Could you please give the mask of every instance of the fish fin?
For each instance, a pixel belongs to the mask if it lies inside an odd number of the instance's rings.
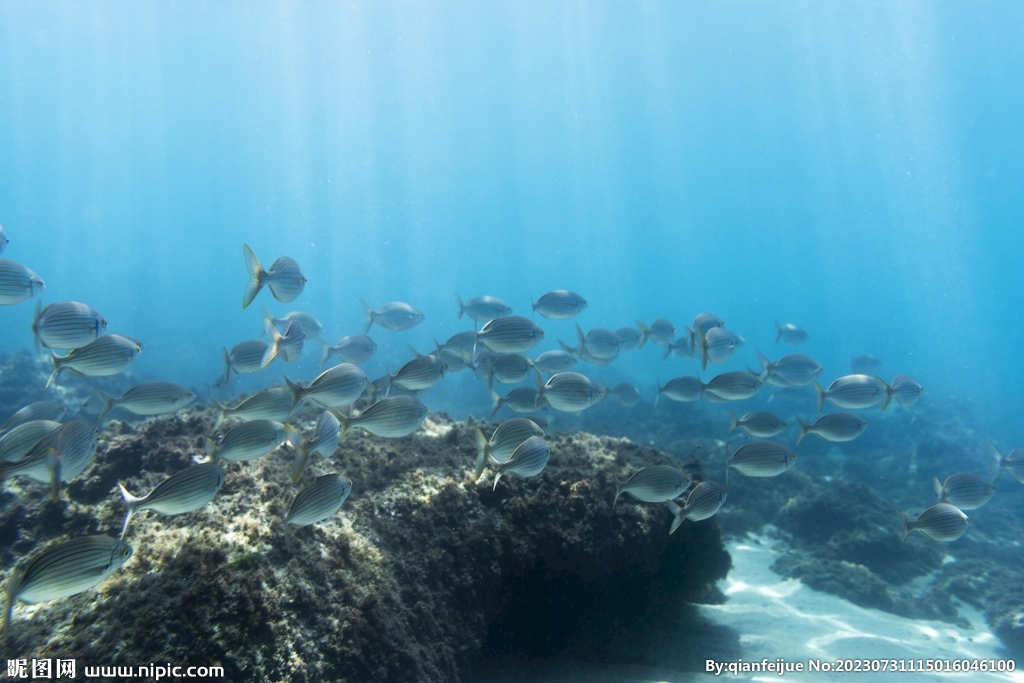
[[[648,338],[648,334],[649,330],[643,322],[639,320],[635,321],[640,333],[640,340],[637,346],[638,349],[642,348],[645,344]]]
[[[247,244],[243,244],[243,253],[246,269],[249,277],[244,290],[242,308],[247,308],[252,302],[262,288],[263,284],[263,277],[265,273],[260,263],[251,249]]]
[[[339,444],[341,440],[346,435],[349,429],[349,418],[342,412],[340,410],[334,409],[335,416],[337,417],[341,426],[339,434]]]
[[[496,475],[493,486],[492,487],[492,491],[496,490],[496,487],[502,475],[502,473],[499,468],[499,470]]]
[[[685,511],[680,506],[673,501],[667,501],[667,505],[670,511],[674,515],[674,519],[671,525],[669,533],[671,535],[677,530],[685,518],[683,512]]]
[[[579,345],[578,352],[579,357],[582,359],[585,352],[585,343],[586,338],[579,324],[575,323],[575,328]]]
[[[891,504],[894,509],[900,517],[903,527],[903,531],[900,543],[900,547],[902,548],[907,538],[913,530],[910,525],[910,520],[893,504]]]
[[[656,385],[657,389],[654,404],[654,409],[657,409],[657,406],[664,387],[660,383],[660,377],[656,379]]]
[[[817,396],[816,412],[821,412],[824,406],[826,398],[826,392],[816,380],[813,383]]]
[[[601,398],[598,404],[603,404],[609,394],[609,390],[607,386],[601,377],[598,377],[597,381],[599,390],[601,393]]]
[[[944,487],[937,477],[933,477],[933,489],[937,496],[936,504],[943,502],[943,491]]]
[[[674,343],[670,342],[666,347],[662,360],[667,360],[672,354],[675,348]]]
[[[413,354],[414,358],[421,358],[423,355],[414,347],[410,344],[407,344],[407,347],[410,351]]]
[[[478,425],[474,428],[476,433],[475,439],[477,450],[477,456],[475,462],[474,481],[478,479],[482,473],[487,459],[487,448],[488,442],[486,437]]]
[[[292,395],[292,404],[289,412],[294,409],[297,404],[303,399],[303,389],[286,377],[284,378],[286,386]]]
[[[319,337],[316,337],[316,340],[320,346],[321,350],[321,354],[318,366],[318,369],[322,370],[329,361],[333,351],[333,348],[329,344]]]
[[[296,458],[293,463],[291,476],[293,483],[298,482],[309,462],[309,457],[308,442],[303,441],[302,445]]]
[[[113,398],[97,388],[93,388],[93,396],[97,398],[102,403],[102,407],[97,416],[96,421],[97,424],[102,423],[105,417],[110,413],[114,406],[113,404],[114,400]]]
[[[460,295],[456,291],[455,295],[458,307],[459,307],[459,311],[457,319],[461,320],[462,317],[465,311],[465,307]]]
[[[231,375],[231,368],[230,355],[226,347],[222,347],[223,357],[224,362],[225,366],[225,371],[223,380],[223,384],[225,387],[229,383]]]
[[[52,366],[52,372],[47,381],[45,388],[48,388],[55,384],[62,366],[59,365],[59,357],[51,351],[50,353]]]
[[[49,448],[47,452],[47,467],[50,472],[51,477],[50,482],[50,502],[56,502],[59,496],[62,467],[61,461],[57,453],[53,448]]]
[[[739,419],[733,410],[730,409],[729,412],[731,421],[730,426],[728,432],[731,433],[737,429],[739,425]]]
[[[37,299],[34,314],[32,326],[35,350],[37,355],[42,355],[42,352],[40,336],[38,329],[38,322],[41,315],[42,309],[41,299]]]
[[[489,415],[488,414],[488,419],[491,419],[501,407],[503,404],[504,399],[495,391],[492,388],[490,392],[492,399],[492,409]]]
[[[265,332],[271,341],[261,361],[261,368],[265,367],[271,363],[277,356],[279,351],[280,342],[283,337],[274,327],[270,320],[264,319],[264,328]]]
[[[143,498],[136,497],[131,494],[122,483],[118,483],[119,488],[123,499],[128,506],[132,508],[138,504]]]
[[[777,334],[775,342],[776,344],[780,342],[782,336],[783,330],[782,332],[782,327],[776,319],[774,322],[777,330]]]
[[[894,395],[894,390],[884,379],[877,375],[875,375],[876,381],[879,382],[884,389],[886,394],[882,401],[881,409],[885,410],[891,401]]]
[[[374,323],[375,317],[375,311],[364,299],[360,299],[366,316],[364,335],[368,333]]]
[[[628,482],[619,481],[617,477],[614,477],[615,485],[615,495],[613,499],[613,507],[615,507],[617,500],[624,491],[622,488],[622,485]]]
[[[14,603],[19,589],[22,576],[22,571],[16,568],[12,573],[5,585],[5,591],[6,603],[2,621],[0,624],[0,644],[6,645],[8,636],[8,630]]]
[[[215,422],[214,429],[215,431],[227,418],[227,407],[211,395],[210,399],[214,406],[219,412],[218,418]]]
[[[763,374],[764,376],[762,381],[766,381],[771,375],[774,369],[774,365],[760,350],[756,350],[757,354],[762,365],[762,369],[760,373],[753,373],[756,374]]]
[[[218,461],[219,457],[217,446],[215,442],[210,438],[206,436],[205,443],[205,449],[206,453],[209,457],[209,461],[215,463]]]
[[[796,417],[801,430],[801,433],[795,445],[799,445],[802,440],[810,431],[811,425],[805,423],[798,414]]]

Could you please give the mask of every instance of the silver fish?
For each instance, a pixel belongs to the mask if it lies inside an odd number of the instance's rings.
[[[542,353],[533,361],[534,367],[548,374],[554,374],[568,370],[575,366],[579,360],[571,353],[563,350],[553,350]]]
[[[286,425],[272,420],[256,419],[238,425],[226,432],[218,444],[208,439],[208,448],[213,464],[222,460],[231,461],[248,461],[267,455],[285,442],[288,436]]]
[[[366,323],[364,333],[368,333],[370,329],[375,322],[380,326],[391,330],[402,331],[412,328],[424,320],[424,315],[419,311],[408,304],[401,302],[391,302],[383,304],[376,312],[364,299],[362,302],[366,316]]]
[[[60,429],[62,425],[58,421],[46,420],[34,420],[19,425],[4,434],[0,441],[0,462],[18,462],[24,458],[42,438]]]
[[[777,332],[776,343],[781,341],[791,345],[798,345],[807,341],[810,335],[801,328],[791,323],[781,324],[776,320],[775,324]]]
[[[121,567],[132,555],[132,547],[123,541],[105,536],[95,535],[76,538],[53,545],[33,558],[13,573],[6,586],[7,605],[0,633],[6,634],[13,606],[16,600],[31,604],[68,597],[92,588],[102,582]]]
[[[45,287],[45,283],[33,272],[21,264],[5,259],[0,259],[0,305],[15,305],[28,300],[37,295],[41,294]]]
[[[762,365],[762,380],[767,381],[774,377],[782,377],[785,381],[784,386],[803,386],[812,384],[823,373],[823,368],[816,360],[804,354],[790,354],[781,358],[773,364],[766,356],[758,352]]]
[[[684,358],[693,358],[697,356],[701,346],[700,333],[695,333],[690,327],[684,327],[684,333],[675,341],[665,345],[665,351],[663,355],[663,360],[668,359],[673,353],[679,357]]]
[[[293,464],[292,475],[293,482],[298,481],[309,462],[311,455],[316,454],[325,459],[333,456],[338,447],[341,436],[341,424],[335,415],[329,411],[325,411],[318,420],[314,436],[309,441],[296,432],[299,442],[298,449],[299,453]]]
[[[349,417],[339,415],[343,429],[343,436],[350,428],[358,427],[377,436],[392,438],[408,436],[417,430],[427,416],[427,409],[419,400],[411,396],[393,396],[376,402],[357,416]]]
[[[620,481],[616,478],[616,490],[613,507],[621,494],[628,493],[636,499],[644,502],[659,503],[669,501],[679,497],[689,486],[691,480],[690,476],[675,467],[664,465],[647,467],[638,471],[625,481]]]
[[[90,465],[98,447],[98,428],[84,420],[73,420],[46,435],[36,443],[22,459],[14,463],[0,463],[0,479],[5,479],[10,476],[24,476],[41,483],[50,483],[50,500],[57,500],[60,482],[69,481],[76,477]]]
[[[594,405],[601,403],[606,398],[607,390],[602,383],[595,383],[585,376],[574,372],[563,372],[552,375],[539,393],[538,400],[546,400],[551,407],[557,410],[565,412],[579,412]]]
[[[295,321],[301,325],[305,338],[310,339],[317,338],[322,334],[324,330],[323,326],[317,318],[311,314],[300,311],[296,311],[290,312],[279,318],[274,316],[266,307],[263,307],[264,318],[270,320],[274,327],[280,329],[286,329],[290,322]]]
[[[657,407],[657,402],[661,395],[664,395],[671,400],[681,402],[690,402],[700,400],[704,390],[704,385],[698,377],[682,376],[670,380],[663,386],[659,386],[657,396],[655,400],[655,407]]]
[[[278,331],[269,320],[264,320],[265,330],[270,342],[261,362],[261,367],[264,368],[280,354],[285,363],[289,363],[297,360],[301,352],[305,338],[302,325],[294,320],[290,321],[283,334]]]
[[[730,433],[739,428],[751,436],[765,438],[774,436],[782,432],[786,428],[786,423],[775,415],[769,412],[750,412],[740,417],[730,410],[731,421],[729,429]]]
[[[293,407],[305,399],[311,399],[328,408],[340,408],[353,405],[370,385],[367,375],[357,366],[349,363],[343,363],[326,370],[319,375],[304,389],[285,377],[286,384],[293,397]]]
[[[498,463],[503,463],[508,461],[519,446],[531,436],[544,436],[544,431],[533,421],[526,418],[513,418],[502,423],[493,433],[489,440],[479,426],[475,427],[476,435],[477,457],[475,463],[475,478],[479,477],[489,457]]]
[[[756,441],[742,445],[730,456],[727,449],[727,481],[729,469],[736,469],[740,474],[753,477],[769,477],[778,475],[785,471],[795,463],[796,455],[784,446],[775,442],[767,441]]]
[[[83,303],[72,301],[62,301],[43,307],[38,301],[32,327],[37,352],[42,348],[73,349],[87,345],[105,332],[107,325],[106,320],[94,309]]]
[[[143,350],[142,343],[120,335],[105,335],[84,346],[76,349],[64,356],[58,356],[51,352],[53,371],[47,382],[47,388],[55,383],[60,373],[66,371],[80,377],[92,377],[116,375],[124,371],[136,360]]]
[[[837,412],[824,415],[812,424],[805,423],[798,415],[797,419],[801,429],[801,433],[796,443],[799,444],[806,435],[813,433],[827,441],[834,442],[846,442],[857,438],[867,426],[867,422],[857,415],[849,412]]]
[[[285,518],[284,523],[299,527],[310,525],[328,519],[338,512],[351,492],[352,482],[338,474],[330,473],[319,477],[312,483],[300,491],[295,497]]]
[[[246,421],[265,419],[281,422],[287,418],[295,404],[293,394],[289,389],[281,387],[270,387],[254,394],[241,401],[233,407],[228,407],[211,396],[211,401],[219,411],[219,415],[214,427],[216,430],[226,419],[235,418]]]
[[[1004,458],[994,442],[989,441],[995,451],[1000,465],[1000,475],[1003,470],[1009,470],[1012,475],[1020,482],[1024,485],[1024,448],[1014,449]]]
[[[38,420],[48,420],[60,422],[66,413],[66,406],[58,402],[50,401],[38,401],[22,408],[12,415],[0,428],[0,435],[25,423]]]
[[[458,320],[465,314],[477,322],[487,322],[493,319],[512,314],[512,309],[504,301],[491,296],[483,296],[472,298],[465,303],[456,292],[456,298],[459,309]]]
[[[542,436],[531,436],[521,443],[512,454],[508,461],[499,462],[492,457],[492,461],[498,469],[492,490],[495,490],[498,482],[503,475],[510,473],[526,478],[538,475],[545,469],[550,457],[550,447]]]
[[[523,381],[529,376],[532,365],[530,360],[519,354],[502,354],[493,358],[490,364],[490,377],[495,381],[505,384],[516,384]]]
[[[621,327],[616,330],[615,333],[619,340],[620,351],[630,351],[639,347],[641,336],[639,329],[634,327]]]
[[[225,373],[221,384],[226,385],[230,380],[232,370],[237,374],[247,374],[259,372],[265,368],[262,362],[270,346],[269,342],[261,340],[248,340],[235,345],[229,353],[226,348],[222,348],[225,367]]]
[[[693,319],[693,327],[694,331],[699,330],[701,334],[706,335],[709,330],[716,327],[725,327],[725,322],[719,317],[710,313],[700,313]]]
[[[472,356],[476,338],[476,334],[475,330],[471,330],[458,333],[452,336],[443,344],[437,344],[437,352],[461,358],[464,352]]]
[[[891,392],[892,396],[900,406],[906,407],[914,405],[920,398],[923,391],[923,387],[907,374],[901,374],[894,377],[891,387]]]
[[[527,414],[535,412],[539,409],[538,390],[534,387],[520,387],[510,390],[507,395],[503,397],[491,390],[492,402],[492,409],[489,415],[490,419],[503,406],[508,408],[513,412],[523,414]]]
[[[274,261],[269,270],[264,270],[248,244],[243,244],[243,254],[249,279],[244,290],[242,307],[247,309],[264,285],[268,286],[274,298],[283,303],[289,303],[296,299],[302,292],[307,280],[298,264],[291,257],[283,256]]]
[[[995,488],[992,482],[970,473],[957,473],[947,477],[944,483],[935,478],[933,480],[933,488],[937,496],[937,502],[947,502],[962,510],[972,510],[982,507],[993,495]]]
[[[703,337],[701,348],[702,354],[702,368],[706,368],[708,363],[717,364],[725,363],[733,356],[738,340],[737,336],[721,327],[712,327]]]
[[[697,484],[691,491],[682,507],[670,500],[667,504],[670,510],[675,517],[670,528],[670,534],[674,533],[685,518],[695,522],[704,520],[714,516],[725,502],[728,491],[724,486],[713,481],[705,481]]]
[[[817,411],[821,412],[826,400],[841,408],[858,409],[870,407],[881,402],[883,411],[886,408],[892,395],[891,390],[885,382],[879,378],[865,375],[855,374],[842,377],[834,381],[827,390],[822,388],[815,380],[813,384],[817,393]]]
[[[587,360],[595,359],[604,360],[612,360],[618,356],[622,342],[616,333],[610,329],[600,328],[594,328],[584,334],[578,323],[575,327],[579,346],[575,349],[576,355]],[[567,351],[571,350],[563,344],[563,349]]]
[[[170,516],[190,512],[201,508],[208,504],[222,487],[225,481],[224,469],[213,463],[204,463],[187,467],[164,480],[143,497],[137,497],[131,494],[124,485],[119,483],[120,490],[127,507],[127,513],[123,525],[121,539],[125,535],[130,519],[137,513],[143,510],[151,510],[157,514]]]
[[[531,302],[533,311],[549,319],[570,319],[586,309],[588,302],[581,296],[568,290],[556,290],[543,295],[535,302]]]
[[[649,338],[655,344],[665,345],[672,343],[675,335],[675,327],[667,318],[658,318],[648,327],[641,321],[636,321],[640,331],[640,340],[638,346],[641,349]]]
[[[321,370],[329,361],[332,356],[337,357],[340,361],[358,365],[366,362],[372,358],[376,351],[377,345],[371,338],[361,334],[344,336],[334,347],[317,338],[321,348],[321,356],[319,366]]]
[[[705,391],[719,398],[726,400],[741,400],[752,397],[760,390],[763,384],[758,375],[745,371],[733,371],[720,374],[711,379],[705,386]]]
[[[916,519],[911,520],[898,510],[903,524],[903,533],[901,541],[901,548],[907,538],[914,531],[919,531],[929,539],[942,542],[949,542],[958,539],[966,529],[968,518],[959,508],[947,503],[939,503],[925,510]]]
[[[440,382],[447,373],[447,368],[438,355],[429,354],[414,358],[406,363],[397,371],[389,376],[389,385],[394,384],[411,391],[423,391],[431,388]]]
[[[2,226],[0,226],[0,255],[4,252],[9,241],[8,237],[3,230]]]
[[[521,316],[511,315],[488,321],[476,335],[476,341],[491,351],[497,353],[522,353],[530,350],[543,341],[545,335],[544,331],[531,320]]]
[[[501,354],[490,351],[481,346],[471,358],[466,360],[467,366],[473,370],[476,377],[484,381],[490,381],[491,375],[491,367],[494,362]]]
[[[867,375],[876,372],[882,363],[881,360],[871,354],[862,354],[852,358],[851,364],[851,368],[855,374],[860,374]]]
[[[620,405],[626,407],[632,407],[639,403],[642,397],[637,387],[629,383],[619,383],[608,390],[609,395]]]
[[[97,389],[93,388],[93,394],[102,405],[96,421],[101,423],[111,411],[117,408],[122,408],[136,415],[151,416],[174,412],[191,404],[197,398],[195,393],[177,384],[166,382],[152,382],[135,386],[126,391],[120,398],[115,398]]]

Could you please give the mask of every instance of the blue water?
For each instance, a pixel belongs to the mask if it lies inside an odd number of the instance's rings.
[[[75,298],[99,309],[115,331],[145,342],[133,379],[164,379],[202,387],[221,373],[220,349],[261,333],[260,303],[279,314],[297,308],[322,319],[330,342],[362,328],[361,296],[373,304],[407,300],[426,314],[426,323],[405,334],[374,328],[380,351],[367,370],[377,374],[459,330],[453,294],[500,296],[521,314],[542,291],[566,287],[586,295],[591,307],[577,320],[585,329],[667,316],[680,328],[701,311],[713,311],[748,340],[732,362],[712,370],[743,369],[759,348],[776,357],[773,319],[796,323],[811,332],[804,350],[825,365],[825,382],[848,372],[850,356],[869,351],[883,360],[883,377],[906,371],[920,381],[932,401],[954,398],[971,407],[983,433],[1005,441],[1020,438],[1012,423],[1021,411],[1020,317],[1024,296],[1017,272],[1024,250],[1023,44],[1024,7],[1017,3],[538,2],[110,3],[3,3],[0,10],[0,222],[12,240],[4,257],[27,264],[47,282],[44,303]],[[263,295],[242,311],[243,241],[267,264],[281,254],[296,258],[310,280],[293,306]],[[695,371],[693,361],[660,359],[661,349],[645,348],[589,375],[632,380],[651,401],[656,380]],[[426,396],[428,406],[480,412],[490,404],[484,385],[458,376]],[[31,346],[32,302],[0,310],[0,350]],[[240,388],[316,374],[316,353],[308,350],[299,363],[242,381]],[[572,322],[546,321],[545,350],[574,337]]]

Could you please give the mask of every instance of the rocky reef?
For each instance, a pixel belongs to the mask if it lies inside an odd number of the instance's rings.
[[[171,518],[144,512],[133,519],[127,535],[136,550],[132,560],[99,588],[64,600],[16,608],[7,651],[21,658],[77,658],[81,665],[166,663],[224,667],[228,679],[255,681],[463,681],[485,661],[516,655],[607,656],[605,646],[625,634],[642,633],[648,623],[684,602],[719,601],[715,586],[731,566],[715,520],[685,524],[670,537],[671,516],[665,506],[638,504],[624,497],[613,507],[614,479],[649,465],[673,463],[701,477],[699,460],[681,461],[624,439],[549,432],[552,455],[545,473],[529,480],[506,475],[492,492],[492,477],[473,481],[474,433],[470,425],[432,413],[418,432],[404,439],[381,439],[357,431],[345,437],[334,459],[314,463],[294,485],[288,475],[293,453],[286,446],[256,461],[227,464],[226,485],[207,508]],[[125,511],[116,489],[119,480],[138,495],[202,456],[204,438],[213,432],[213,413],[196,407],[169,418],[107,423],[95,464],[69,485],[59,502],[49,503],[45,486],[25,481],[8,482],[0,498],[3,566],[8,567],[54,538],[92,533],[117,534]],[[339,514],[326,522],[297,530],[281,523],[293,494],[316,476],[333,470],[352,478],[354,490]],[[309,408],[295,422],[308,434],[317,413]]]

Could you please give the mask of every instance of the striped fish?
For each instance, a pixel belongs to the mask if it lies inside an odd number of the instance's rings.
[[[937,502],[947,502],[963,510],[972,510],[982,507],[993,495],[995,488],[992,482],[971,473],[957,473],[947,477],[944,483],[935,478],[933,480],[933,487],[937,497]]]
[[[191,404],[197,398],[195,393],[175,383],[163,382],[152,382],[138,385],[129,389],[119,398],[115,398],[97,389],[93,388],[93,394],[101,405],[101,409],[97,417],[97,422],[102,422],[111,411],[117,408],[122,408],[136,415],[150,416],[174,412]]]
[[[293,407],[306,399],[311,399],[328,408],[343,408],[356,402],[366,389],[370,387],[370,383],[365,373],[355,365],[348,362],[327,369],[311,382],[309,386],[304,388],[285,378],[286,384],[293,400]]]
[[[338,447],[341,436],[341,426],[337,417],[329,411],[325,411],[318,420],[313,438],[309,440],[296,432],[299,441],[297,449],[299,452],[292,469],[292,481],[298,481],[306,467],[312,454],[316,454],[325,459],[333,456]]]
[[[211,461],[215,463],[221,460],[234,461],[244,461],[256,459],[269,453],[287,440],[286,425],[272,420],[257,419],[236,426],[224,434],[219,444],[214,444],[213,440],[207,440]]]
[[[615,331],[620,343],[620,351],[630,351],[638,348],[641,337],[641,333],[637,328],[631,327],[622,327]]]
[[[615,332],[609,329],[601,328],[594,328],[585,333],[577,323],[575,327],[577,336],[578,346],[575,350],[577,356],[582,357],[587,356],[600,359],[613,359],[619,355],[621,340]]]
[[[297,321],[302,328],[305,338],[310,339],[318,338],[322,334],[324,330],[323,326],[317,318],[311,314],[301,311],[296,311],[290,312],[279,318],[274,316],[266,307],[262,307],[264,319],[268,319],[276,328],[285,329],[292,320]]]
[[[0,255],[4,252],[9,241],[9,239],[0,225]]]
[[[13,476],[23,476],[41,483],[50,483],[51,500],[56,500],[59,490],[60,482],[70,481],[86,469],[91,463],[98,447],[98,430],[96,426],[84,420],[73,420],[41,438],[22,459],[13,463],[0,463],[0,480]]]
[[[25,423],[38,420],[47,420],[60,422],[66,413],[66,406],[58,402],[52,401],[38,401],[22,408],[12,415],[0,428],[0,435]]]
[[[574,372],[563,372],[552,375],[539,392],[538,401],[546,400],[551,407],[557,410],[565,412],[578,412],[603,402],[608,392],[602,383],[595,383],[585,376]]]
[[[544,431],[533,421],[526,418],[513,418],[502,423],[493,433],[489,440],[479,426],[475,427],[476,435],[477,457],[475,463],[475,478],[479,477],[489,457],[499,463],[507,462],[518,447],[527,439],[532,436],[544,436]]]
[[[830,401],[839,408],[858,409],[870,407],[881,402],[883,411],[887,406],[891,395],[891,390],[885,382],[879,378],[860,374],[853,374],[836,379],[827,389],[823,389],[815,380],[813,384],[817,393],[817,411],[821,412],[826,400]]]
[[[477,322],[487,322],[493,319],[511,314],[512,310],[504,301],[491,296],[483,296],[472,298],[465,303],[456,292],[456,298],[459,309],[458,320],[465,314]]]
[[[361,334],[344,336],[334,347],[320,339],[316,339],[321,347],[321,357],[319,363],[321,370],[329,362],[332,356],[337,357],[340,361],[358,365],[366,362],[372,358],[376,351],[377,345],[371,338]]]
[[[675,517],[670,528],[670,534],[674,533],[685,518],[695,522],[704,520],[714,516],[724,503],[728,492],[724,486],[713,481],[704,481],[696,485],[688,496],[685,504],[681,507],[671,500],[667,502],[669,508]]]
[[[535,302],[531,301],[533,311],[549,319],[570,319],[584,310],[588,305],[587,301],[580,295],[568,290],[554,290],[543,295]]]
[[[532,362],[527,358],[518,354],[501,354],[491,359],[489,371],[491,380],[504,384],[516,384],[526,379],[529,375],[532,368]]]
[[[203,507],[209,503],[225,483],[225,472],[219,465],[212,463],[204,463],[185,468],[164,480],[143,497],[132,496],[124,485],[119,483],[120,490],[127,507],[127,512],[124,522],[121,537],[123,539],[130,520],[138,511],[151,510],[161,515],[175,515],[193,511]]]
[[[402,331],[412,328],[422,322],[425,316],[419,311],[410,305],[403,302],[387,302],[375,311],[365,300],[361,300],[366,314],[366,320],[364,334],[368,333],[374,323],[391,330]]]
[[[709,330],[716,327],[725,327],[725,322],[721,318],[713,314],[704,312],[696,315],[692,323],[694,331],[698,331],[702,334],[706,335]]]
[[[638,388],[629,383],[619,383],[608,390],[609,395],[620,405],[624,407],[634,407],[642,398]]]
[[[804,343],[809,338],[809,334],[801,328],[791,323],[781,324],[776,319],[775,324],[777,332],[776,343],[782,341],[788,344],[797,345]]]
[[[637,500],[645,502],[659,503],[669,501],[679,497],[690,485],[690,476],[675,467],[664,465],[642,468],[625,481],[615,480],[616,490],[613,507],[621,494],[628,493]]]
[[[708,363],[717,364],[725,363],[733,356],[735,349],[739,344],[741,338],[722,327],[713,327],[704,335],[701,347],[702,357],[702,369],[705,369]]]
[[[662,394],[671,400],[681,402],[690,402],[700,400],[704,390],[704,385],[698,377],[682,376],[670,380],[663,386],[658,385],[658,390],[655,402],[655,408],[659,399]]]
[[[221,384],[226,385],[230,380],[232,370],[237,374],[247,374],[259,372],[265,367],[262,363],[270,345],[266,340],[248,340],[235,345],[229,353],[226,348],[222,348],[225,367],[225,373]]]
[[[1000,475],[1003,470],[1008,470],[1019,482],[1024,483],[1024,449],[1018,448],[1011,451],[1007,456],[1003,457],[1001,453],[992,440],[989,441],[995,451],[1000,465]]]
[[[338,474],[333,473],[318,477],[315,481],[303,489],[296,495],[284,520],[284,524],[299,527],[307,526],[328,519],[338,512],[351,492],[352,482]]]
[[[795,463],[796,455],[784,446],[778,443],[769,441],[757,441],[742,445],[730,456],[726,445],[727,465],[727,480],[729,469],[735,469],[742,475],[754,477],[769,477],[778,475],[785,471]]]
[[[834,442],[846,442],[857,438],[867,426],[867,422],[855,414],[848,412],[837,412],[824,415],[812,424],[805,423],[798,415],[797,419],[801,429],[801,433],[797,441],[798,445],[804,437],[812,433],[827,441]]]
[[[38,301],[32,327],[37,353],[42,347],[64,349],[74,349],[87,345],[104,333],[107,327],[107,322],[95,309],[83,303],[72,301],[62,301],[43,307]]]
[[[891,387],[891,394],[900,406],[906,407],[914,405],[920,398],[923,391],[923,387],[907,374],[901,374],[894,377]]]
[[[116,375],[124,371],[137,359],[143,348],[141,343],[120,335],[105,335],[84,346],[76,349],[64,356],[58,356],[51,352],[53,371],[46,386],[50,386],[55,382],[62,371],[67,371],[79,377],[92,377]]]
[[[763,438],[767,438],[778,434],[785,429],[786,423],[780,418],[769,412],[750,412],[740,417],[730,410],[731,422],[729,429],[730,433],[739,428],[751,436]]]
[[[437,355],[429,354],[419,356],[407,362],[393,374],[389,374],[388,385],[397,385],[409,391],[423,391],[431,388],[441,381],[447,372],[446,366]]]
[[[518,446],[508,461],[499,462],[492,456],[492,461],[498,469],[492,490],[496,489],[497,483],[504,474],[511,473],[526,478],[538,475],[544,470],[550,457],[550,447],[542,436],[531,436]]]
[[[822,367],[816,360],[804,354],[787,354],[774,363],[758,351],[762,366],[761,379],[767,382],[775,377],[781,377],[784,381],[783,386],[802,386],[809,385],[816,381],[823,371]]]
[[[6,433],[0,440],[0,462],[17,462],[23,459],[42,438],[62,427],[60,422],[49,420],[35,420],[19,425]]]
[[[678,357],[685,358],[693,358],[697,357],[700,350],[700,332],[696,333],[690,328],[684,326],[684,333],[675,341],[665,345],[665,350],[663,356],[663,360],[668,359],[674,352]]]
[[[374,403],[357,416],[349,417],[339,415],[342,425],[342,436],[351,428],[359,427],[373,435],[390,438],[406,437],[416,431],[427,415],[427,408],[413,396],[404,395],[390,397]]]
[[[5,638],[15,600],[31,604],[68,597],[87,590],[99,584],[116,571],[132,556],[133,548],[121,540],[99,535],[76,538],[53,545],[16,570],[6,584],[7,604],[0,632]]]
[[[270,387],[254,394],[241,401],[235,407],[228,407],[211,396],[211,401],[219,411],[219,416],[214,426],[216,430],[226,419],[235,418],[245,421],[261,419],[267,419],[281,422],[285,420],[291,412],[295,404],[293,394],[289,389],[282,387]]]
[[[545,335],[544,331],[531,320],[521,316],[511,315],[492,320],[485,324],[475,338],[477,343],[496,353],[522,353],[528,351],[536,346],[543,340]]]
[[[488,417],[492,418],[501,407],[505,406],[514,413],[527,414],[536,412],[539,408],[538,391],[537,387],[520,387],[510,390],[504,398],[491,389],[492,409]]]
[[[725,400],[742,400],[754,396],[764,384],[757,375],[746,371],[733,371],[720,374],[714,377],[705,385],[704,390],[716,397]]]
[[[0,305],[14,305],[24,302],[41,293],[45,287],[44,282],[33,272],[21,264],[5,259],[0,259]]]
[[[274,298],[283,303],[289,303],[298,297],[302,292],[307,280],[298,264],[291,257],[283,256],[274,261],[269,270],[264,270],[248,244],[243,244],[243,254],[249,279],[244,289],[242,308],[247,308],[252,302],[264,285],[268,286]]]
[[[640,333],[640,340],[637,347],[642,348],[649,338],[654,344],[665,345],[671,344],[675,335],[675,327],[673,323],[665,318],[658,318],[652,322],[650,326],[645,325],[642,321],[636,320]]]
[[[943,542],[950,542],[960,538],[966,529],[968,519],[965,513],[958,508],[948,503],[939,503],[922,512],[916,519],[912,520],[897,509],[903,524],[903,534],[901,540],[901,548],[912,531],[918,531],[931,540]]]
[[[304,336],[302,325],[296,321],[290,321],[283,334],[278,331],[269,320],[264,320],[265,332],[270,341],[261,361],[261,368],[266,368],[279,354],[286,364],[297,360],[302,351]]]
[[[569,370],[577,364],[578,360],[572,353],[562,350],[552,350],[540,354],[533,362],[534,367],[543,372],[550,374],[554,374]]]

